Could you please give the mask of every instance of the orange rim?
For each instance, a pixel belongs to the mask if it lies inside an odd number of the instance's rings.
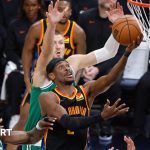
[[[128,0],[128,3],[142,7],[148,8],[149,6],[150,8],[150,4],[146,3],[139,2],[131,0]]]

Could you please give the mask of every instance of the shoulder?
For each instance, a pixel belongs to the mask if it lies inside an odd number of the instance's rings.
[[[45,104],[51,96],[51,92],[42,92],[39,96],[39,101],[42,105],[44,103]]]
[[[81,26],[79,26],[75,21],[74,32],[76,35],[85,35],[85,33]]]
[[[55,100],[57,98],[54,92],[50,91],[48,92],[42,92],[39,97],[40,101],[43,101],[41,102],[46,101],[50,99],[51,99],[51,101]]]
[[[38,29],[39,29],[42,23],[43,19],[40,20],[32,24],[30,28],[33,30]]]
[[[32,37],[36,36],[34,37],[38,38],[40,37],[41,30],[42,22],[43,19],[40,20],[31,25],[29,29],[28,34],[31,34]]]

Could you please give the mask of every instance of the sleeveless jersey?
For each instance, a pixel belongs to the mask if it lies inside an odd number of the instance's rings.
[[[83,129],[71,131],[63,128],[62,126],[57,123],[55,123],[53,130],[54,131],[48,130],[47,132],[47,136],[45,137],[46,145],[46,149],[57,150],[84,150],[85,146],[86,148],[87,138],[87,129]],[[67,97],[65,96],[59,91],[55,88],[55,89],[51,91],[54,92],[57,96],[60,102],[60,105],[64,107],[70,116],[78,116],[76,117],[84,116],[88,116],[89,112],[89,108],[85,93],[84,94],[84,90],[82,86],[76,86],[76,93],[71,97]]]
[[[68,20],[66,29],[65,30],[63,34],[64,36],[65,50],[64,54],[64,58],[68,58],[70,55],[76,54],[76,52],[74,42],[73,36],[74,32],[74,28],[75,22],[70,20]],[[41,33],[40,38],[37,44],[38,50],[39,55],[41,51],[41,47],[43,43],[43,39],[45,31],[46,31],[47,25],[47,19],[42,19],[41,22]]]

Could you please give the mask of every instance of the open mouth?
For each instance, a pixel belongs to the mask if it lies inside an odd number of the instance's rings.
[[[60,52],[56,52],[56,55],[59,56],[62,54]]]
[[[66,75],[66,77],[71,78],[73,77],[72,71],[69,71]]]

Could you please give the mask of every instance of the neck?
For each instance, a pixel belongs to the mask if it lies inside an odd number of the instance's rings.
[[[38,16],[36,14],[34,17],[30,18],[28,18],[31,23],[33,23],[37,20]]]
[[[64,33],[66,30],[68,24],[68,20],[65,24],[57,23],[56,28],[56,30],[62,34],[64,34]]]
[[[59,84],[55,84],[57,85],[57,89],[67,96],[71,97],[74,93],[75,91],[75,87],[72,85]]]

